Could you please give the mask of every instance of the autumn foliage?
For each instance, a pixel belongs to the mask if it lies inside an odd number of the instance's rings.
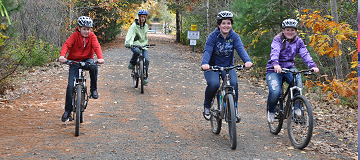
[[[351,103],[351,107],[357,107],[356,103],[358,103],[351,98],[356,96],[358,92],[358,87],[357,82],[358,80],[357,73],[355,70],[358,64],[357,47],[357,31],[352,30],[348,23],[338,23],[332,20],[331,21],[332,17],[327,15],[322,17],[319,14],[320,11],[315,11],[311,14],[307,8],[300,17],[302,21],[301,25],[303,25],[307,28],[311,30],[311,34],[308,34],[310,40],[309,45],[321,56],[327,55],[332,58],[340,56],[345,52],[341,46],[345,41],[353,46],[346,48],[349,56],[351,56],[351,68],[355,68],[344,80],[334,77],[322,76],[317,82],[308,81],[304,84],[309,88],[313,88],[315,86],[321,87],[323,92],[326,96],[327,101],[335,100],[336,103],[340,103],[339,98],[347,98]]]

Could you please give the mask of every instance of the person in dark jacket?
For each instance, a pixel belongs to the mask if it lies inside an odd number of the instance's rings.
[[[233,14],[228,11],[221,11],[217,17],[217,23],[218,27],[208,36],[205,46],[201,66],[204,71],[204,75],[207,82],[207,86],[205,92],[204,109],[203,114],[205,119],[208,120],[210,119],[210,113],[211,103],[220,85],[219,76],[219,72],[211,71],[205,71],[210,69],[210,66],[214,66],[225,67],[234,65],[234,51],[236,50],[241,59],[245,63],[245,67],[249,68],[252,66],[252,62],[243,46],[243,44],[238,34],[237,34],[232,30],[233,20]],[[238,93],[238,87],[236,70],[234,69],[230,70],[230,74],[231,80],[230,85],[234,86],[236,94],[235,101],[237,124],[240,120],[237,109]],[[221,74],[225,76],[225,71]]]
[[[292,73],[281,73],[281,68],[286,68],[292,70],[297,70],[294,66],[294,62],[296,54],[299,54],[304,62],[308,65],[309,68],[313,69],[315,73],[320,72],[316,65],[313,61],[302,39],[296,35],[298,22],[293,19],[287,19],[282,22],[282,32],[276,36],[275,36],[271,45],[271,49],[270,58],[266,66],[266,79],[268,86],[269,90],[269,94],[267,102],[268,106],[268,122],[273,124],[275,115],[277,103],[281,92],[282,80],[285,76],[287,83],[290,83],[292,79]],[[297,86],[302,87],[301,77],[297,76],[298,83]],[[294,113],[300,115],[302,110],[296,109]]]

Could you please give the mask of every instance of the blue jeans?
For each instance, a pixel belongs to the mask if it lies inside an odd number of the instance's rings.
[[[292,80],[293,76],[292,73],[283,73],[269,72],[271,73],[267,73],[266,77],[267,85],[268,83],[269,93],[267,102],[268,106],[268,111],[271,113],[275,113],[276,111],[277,103],[281,93],[281,89],[283,77],[284,77],[287,83],[290,84]],[[299,73],[296,77],[298,83],[297,85],[298,87],[302,87],[302,82],[300,74]],[[295,90],[294,93],[299,93],[299,91]],[[294,68],[290,68],[290,70],[297,70]]]
[[[77,64],[71,64],[69,70],[68,84],[66,92],[65,109],[65,111],[69,112],[72,111],[72,96],[74,88],[74,77],[78,79],[78,75],[79,67]],[[90,81],[91,79],[90,86],[90,91],[97,90],[97,81],[98,69],[97,65],[86,65],[85,68],[85,70],[89,70],[90,76]],[[92,62],[95,60],[91,58],[83,61],[84,62]]]
[[[215,96],[216,92],[220,86],[219,73],[218,71],[204,71],[204,75],[207,82],[207,86],[205,92],[204,108],[211,108],[211,103],[213,99]],[[233,69],[229,71],[230,77],[230,85],[233,86],[234,86],[236,95],[234,101],[235,99],[235,104],[237,107],[238,95],[238,86],[236,70],[234,69]],[[222,71],[222,79],[224,80],[226,72],[224,71]]]
[[[138,48],[131,48],[131,50],[133,53],[132,57],[130,61],[130,63],[134,66],[136,65],[137,59],[140,53],[140,49]],[[143,50],[143,56],[145,57],[145,61],[146,73],[148,73],[149,63],[150,63],[149,59],[148,52],[147,50]],[[148,77],[143,78],[146,80],[147,78]]]

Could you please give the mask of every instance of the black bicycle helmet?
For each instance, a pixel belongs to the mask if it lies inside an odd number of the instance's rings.
[[[93,21],[90,17],[84,16],[82,16],[78,18],[78,22],[79,26],[92,27],[93,27]]]

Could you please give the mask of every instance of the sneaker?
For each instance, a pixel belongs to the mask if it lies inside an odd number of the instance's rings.
[[[298,109],[295,110],[295,114],[298,116],[301,116],[302,115],[301,111],[302,110],[298,108]]]
[[[146,84],[150,83],[146,80],[144,80],[144,85],[148,85]]]
[[[62,116],[61,121],[64,122],[68,121],[70,116],[71,116],[71,111],[69,112],[67,111],[66,110]]]
[[[235,111],[236,115],[236,123],[239,123],[241,120],[240,116],[239,116],[237,108],[236,109],[236,113]]]
[[[91,91],[91,95],[90,96],[94,99],[98,99],[99,97],[99,96],[96,90],[92,90],[94,91]]]
[[[275,113],[272,113],[268,112],[268,122],[270,123],[274,123],[274,121]]]
[[[129,62],[128,69],[134,69],[134,65],[133,65],[130,63]]]
[[[206,120],[210,120],[211,117],[210,112],[210,108],[206,108],[204,107],[203,115]]]

